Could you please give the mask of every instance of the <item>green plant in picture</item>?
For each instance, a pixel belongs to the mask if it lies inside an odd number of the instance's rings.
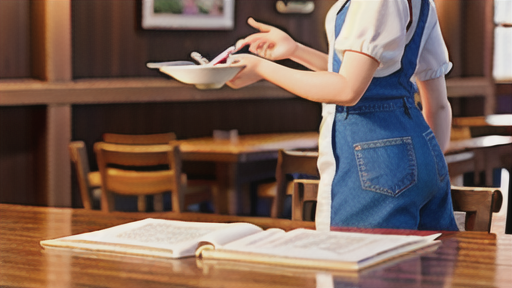
[[[197,6],[200,13],[203,14],[217,15],[223,13],[223,0],[194,0]]]
[[[154,13],[167,13],[178,14],[182,14],[183,10],[183,4],[181,0],[154,0]]]

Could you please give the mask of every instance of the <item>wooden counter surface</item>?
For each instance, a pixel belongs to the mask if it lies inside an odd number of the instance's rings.
[[[187,258],[179,260],[161,260],[62,250],[43,250],[39,244],[41,240],[96,230],[148,217],[149,214],[130,213],[117,213],[107,214],[97,211],[88,211],[80,209],[35,207],[0,204],[0,286],[15,287],[348,287],[509,287],[512,282],[512,235],[477,232],[452,232],[443,234],[441,246],[435,251],[414,254],[356,273],[291,269],[282,267],[218,261],[210,262]],[[162,213],[149,215],[152,217],[202,221],[251,221],[264,226],[281,226],[286,229],[302,226],[314,227],[312,222],[293,222],[289,220],[282,220],[201,214],[186,214]],[[415,232],[398,230],[406,233]]]

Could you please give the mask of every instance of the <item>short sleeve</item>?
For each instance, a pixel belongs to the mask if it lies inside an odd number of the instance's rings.
[[[400,61],[403,54],[406,41],[406,27],[409,20],[409,10],[407,0],[374,0],[370,1],[366,0],[353,0],[350,4],[346,19],[341,32],[335,43],[335,51],[341,59],[344,52],[348,50],[360,52],[368,55],[379,61],[380,65],[375,74],[376,77],[387,75],[399,69],[401,64]]]
[[[449,60],[448,52],[437,20],[437,16],[434,12],[430,17],[435,17],[435,24],[425,40],[425,42],[419,56],[417,68],[415,74],[416,79],[423,81],[437,78],[445,75],[451,70],[452,64]]]

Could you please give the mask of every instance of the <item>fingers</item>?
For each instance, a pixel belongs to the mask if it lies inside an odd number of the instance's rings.
[[[228,58],[228,59],[227,63],[231,65],[234,64],[239,64],[243,58],[243,55],[230,55]]]
[[[258,30],[262,32],[269,32],[273,27],[269,25],[263,24],[265,23],[258,22],[251,17],[250,17],[247,22],[249,25]]]
[[[238,40],[235,45],[237,51],[243,47],[247,45],[251,45],[251,46],[255,47],[253,44],[261,40],[263,37],[261,33],[256,33],[251,35],[250,35],[243,39]]]
[[[246,39],[241,39],[237,41],[235,45],[236,49],[237,50],[238,50],[244,46],[245,46],[246,42],[247,44]]]
[[[276,45],[274,38],[276,37],[275,31],[278,30],[272,26],[268,25],[258,22],[251,17],[249,17],[247,23],[252,27],[261,31],[247,36],[245,39],[239,40],[236,44],[237,51],[238,50],[246,45],[250,45],[249,51],[260,56],[268,59],[272,58],[273,51]]]
[[[257,46],[256,47],[256,54],[257,54],[262,57],[268,58],[271,57],[271,48],[270,50],[271,43],[264,41],[266,42],[258,42]]]
[[[249,47],[249,51],[253,53],[258,55],[263,56],[266,54],[267,49],[274,47],[275,45],[274,43],[270,42],[263,36],[259,33],[256,33],[251,35],[244,39],[237,41],[236,45],[236,49],[237,51],[246,45],[250,45]]]

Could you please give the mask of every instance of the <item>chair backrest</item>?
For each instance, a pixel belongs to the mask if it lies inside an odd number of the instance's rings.
[[[497,188],[477,187],[466,187],[452,186],[452,199],[454,211],[466,212],[465,231],[481,231],[490,232],[492,219],[492,213],[499,212],[502,204],[503,198],[501,191]],[[314,211],[306,209],[305,204],[309,201],[316,202],[319,180],[298,179],[294,181],[294,191],[292,197],[292,220],[305,221],[312,219]]]
[[[99,176],[99,172],[90,172],[87,152],[83,141],[72,141],[68,146],[70,154],[71,161],[73,162],[75,169],[80,192],[84,208],[89,210],[93,209],[93,190],[100,188],[101,184],[101,180]]]
[[[85,209],[97,209],[99,201],[97,200],[98,196],[94,196],[94,191],[101,188],[101,177],[99,171],[90,171],[87,150],[86,150],[84,141],[73,141],[68,146],[71,160],[74,165],[82,201]],[[166,144],[176,139],[176,135],[171,132],[166,133],[148,134],[133,135],[127,134],[105,133],[103,135],[104,142],[122,144]],[[138,200],[138,206],[142,208],[146,206],[145,202],[146,198],[141,196]],[[156,198],[154,203],[158,202]]]
[[[306,151],[284,150],[278,150],[278,160],[276,170],[276,186],[277,184],[276,198],[270,215],[275,218],[282,214],[282,210],[284,206],[284,200],[286,196],[288,185],[292,180],[289,175],[298,174],[305,176],[319,178],[319,172],[317,166],[318,152],[314,151]]]
[[[452,186],[452,200],[454,208],[454,211],[466,212],[465,223],[465,229],[468,231],[485,231],[490,232],[492,217],[492,213],[499,212],[503,201],[503,197],[501,192],[498,188],[482,187],[468,187]]]
[[[134,195],[152,195],[171,192],[172,198],[172,210],[176,212],[180,212],[184,210],[183,187],[181,177],[181,154],[178,146],[172,143],[165,145],[130,145],[101,142],[97,142],[94,146],[94,150],[96,154],[98,167],[101,175],[103,192],[101,201],[102,211],[113,211],[115,206],[114,203],[113,194]]]
[[[117,144],[138,145],[168,144],[171,141],[176,140],[176,135],[172,132],[166,132],[168,133],[145,134],[128,134],[108,133],[104,133],[102,136],[104,142]],[[163,210],[163,200],[162,195],[155,195],[153,201],[155,210],[159,211]],[[137,201],[138,211],[146,211],[146,196],[139,196]]]
[[[312,203],[316,203],[317,199],[318,189],[319,180],[309,179],[297,179],[293,181],[292,208],[292,220],[307,221],[314,220],[314,211],[313,207],[316,207],[316,205],[306,206],[308,202]]]
[[[104,133],[102,136],[104,142],[110,143],[123,144],[141,145],[148,144],[146,145],[153,144],[166,144],[172,141],[177,139],[175,133],[169,132],[168,133],[146,134],[126,134],[108,133]]]

